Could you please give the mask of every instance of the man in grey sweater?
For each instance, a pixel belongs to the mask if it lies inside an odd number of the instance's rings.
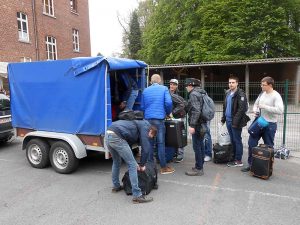
[[[260,135],[254,137],[249,134],[248,147],[249,145],[248,152],[248,166],[242,169],[242,172],[248,172],[252,163],[252,148],[257,146],[261,137],[265,144],[272,147],[274,146],[274,142],[275,134],[277,129],[277,125],[278,115],[282,115],[284,108],[282,98],[278,92],[274,90],[274,79],[271,77],[264,77],[261,81],[262,92],[256,100],[253,107],[253,111],[256,116],[261,116],[270,123],[269,125],[263,129]]]

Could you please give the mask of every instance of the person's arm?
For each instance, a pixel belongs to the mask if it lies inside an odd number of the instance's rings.
[[[238,106],[237,111],[232,119],[233,119],[232,126],[234,127],[238,127],[241,120],[243,116],[246,111],[246,107],[247,103],[246,100],[247,102],[246,96],[244,92],[240,92],[239,94],[238,92],[236,97],[238,102]]]
[[[152,147],[149,136],[148,135],[149,130],[149,126],[144,125],[143,127],[139,126],[139,136],[141,148],[141,153],[140,164],[138,164],[142,167],[144,166],[148,159],[149,155],[150,152]]]
[[[164,97],[165,105],[166,114],[169,115],[171,114],[172,110],[172,99],[169,91],[167,87],[165,87]]]
[[[189,126],[193,128],[199,123],[199,119],[201,114],[202,105],[203,103],[203,99],[199,99],[196,94],[191,93],[190,95],[190,99],[191,105],[189,116],[190,114],[190,121]]]

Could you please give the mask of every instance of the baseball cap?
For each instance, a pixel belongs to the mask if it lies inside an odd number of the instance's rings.
[[[179,83],[177,79],[171,79],[169,83],[174,83],[178,85],[178,83]]]
[[[185,81],[185,86],[190,86],[188,85],[195,86],[200,86],[201,85],[201,81],[199,79],[193,78],[187,78]]]

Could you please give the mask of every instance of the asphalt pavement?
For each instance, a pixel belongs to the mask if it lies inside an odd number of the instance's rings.
[[[68,175],[57,174],[51,167],[43,169],[32,168],[26,159],[25,152],[21,150],[21,140],[16,140],[11,143],[0,147],[0,225],[92,225],[96,224],[107,225],[158,225],[202,225],[206,224],[221,225],[257,225],[261,224],[266,225],[296,225],[300,224],[300,161],[299,154],[295,153],[290,159],[286,160],[275,159],[273,176],[268,180],[264,180],[250,176],[248,173],[242,173],[239,168],[229,168],[223,164],[205,163],[203,177],[187,177],[184,172],[194,166],[194,155],[190,145],[185,148],[185,158],[183,162],[178,164],[172,164],[176,170],[175,174],[159,175],[159,190],[153,190],[149,195],[153,197],[155,201],[145,204],[131,204],[132,197],[126,195],[123,191],[119,193],[111,193],[111,160],[105,160],[103,155],[94,152],[81,161],[78,170]],[[245,148],[243,159],[246,163],[247,152]],[[125,174],[126,168],[123,164],[121,175]]]

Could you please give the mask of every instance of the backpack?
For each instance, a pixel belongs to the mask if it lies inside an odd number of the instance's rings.
[[[186,115],[186,111],[185,109],[187,105],[187,102],[180,96],[176,94],[170,93],[171,95],[173,105],[172,114],[174,118],[184,118]]]
[[[202,105],[201,118],[206,121],[209,121],[213,119],[215,114],[215,105],[213,100],[209,97],[207,93],[203,94],[202,95],[203,103]]]
[[[137,111],[129,110],[125,110],[121,112],[120,112],[118,116],[119,119],[122,120],[143,120],[143,118],[144,116],[142,111],[135,110]]]

